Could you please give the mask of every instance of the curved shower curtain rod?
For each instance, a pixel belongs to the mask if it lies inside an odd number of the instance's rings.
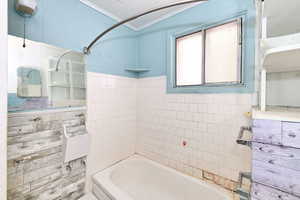
[[[189,1],[188,1],[176,3],[158,8],[150,10],[132,17],[129,18],[119,22],[107,29],[100,34],[86,47],[84,47],[83,52],[83,53],[87,55],[90,54],[91,50],[91,49],[99,39],[100,39],[105,35],[116,28],[128,22],[136,19],[145,15],[161,10],[177,6],[194,3],[206,1],[209,1],[207,0],[191,0]]]

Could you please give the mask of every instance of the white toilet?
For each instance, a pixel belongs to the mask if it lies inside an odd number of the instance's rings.
[[[88,193],[90,194],[87,194],[80,198],[79,200],[98,200],[92,193]]]

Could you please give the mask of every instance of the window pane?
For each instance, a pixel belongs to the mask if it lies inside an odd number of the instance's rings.
[[[240,82],[240,70],[241,70],[239,62],[240,47],[239,44],[239,25],[238,20],[227,24],[212,28],[206,30],[206,35],[205,48],[206,52],[205,63],[205,82],[208,83],[234,82]]]
[[[198,32],[184,37],[177,38],[176,43],[176,82],[177,86],[194,85],[198,85],[202,84],[202,60],[203,36],[202,32]]]

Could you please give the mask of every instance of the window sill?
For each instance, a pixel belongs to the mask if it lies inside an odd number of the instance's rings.
[[[240,83],[236,84],[215,84],[205,85],[191,86],[187,86],[175,87],[168,83],[167,92],[168,93],[197,93],[201,94],[206,93],[252,93],[254,92],[254,88],[252,86],[248,86],[245,84]]]

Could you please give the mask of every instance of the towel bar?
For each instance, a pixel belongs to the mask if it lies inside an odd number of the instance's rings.
[[[238,137],[236,141],[238,144],[245,145],[251,147],[252,145],[252,141],[248,140],[244,140],[243,138],[244,136],[244,132],[247,131],[252,132],[252,128],[249,126],[242,126],[240,129]]]

